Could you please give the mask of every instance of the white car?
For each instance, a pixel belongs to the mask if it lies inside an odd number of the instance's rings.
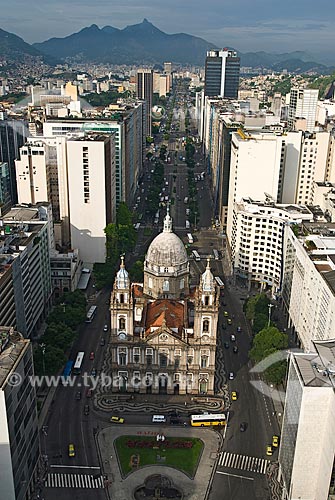
[[[103,328],[103,331],[106,332],[108,331],[108,326],[106,323]]]
[[[229,380],[233,380],[235,376],[233,372],[229,372]]]

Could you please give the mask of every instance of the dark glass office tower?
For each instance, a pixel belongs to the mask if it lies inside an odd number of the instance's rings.
[[[28,133],[28,122],[24,120],[14,120],[5,118],[0,120],[0,162],[4,162],[8,164],[10,177],[11,191],[11,198],[13,204],[17,203],[17,190],[16,185],[15,164],[14,160],[19,158],[19,148],[25,144]]]
[[[240,59],[235,51],[225,49],[220,50],[212,50],[207,52],[205,72],[205,96],[214,97],[220,97],[236,99],[238,97],[238,93],[240,69]]]
[[[150,69],[138,69],[136,76],[136,88],[137,98],[146,101],[146,123],[145,132],[147,136],[151,136],[152,115],[151,117],[153,94],[153,71]]]

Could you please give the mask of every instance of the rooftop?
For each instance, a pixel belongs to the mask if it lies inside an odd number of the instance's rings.
[[[28,347],[30,343],[29,339],[24,339],[20,333],[15,331],[12,327],[0,326],[0,387],[3,388],[6,383],[8,375],[15,370],[16,365],[25,351]]]
[[[146,322],[145,327],[148,335],[150,333],[152,327],[157,328],[164,326],[166,326],[171,329],[178,329],[178,333],[181,334],[181,331],[184,326],[184,321],[185,303],[175,300],[161,299],[147,304]]]
[[[325,369],[321,359],[317,353],[295,353],[294,358],[299,371],[303,382],[306,387],[332,387],[332,382],[330,376]]]

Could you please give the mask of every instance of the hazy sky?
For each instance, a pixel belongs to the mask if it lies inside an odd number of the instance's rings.
[[[1,10],[0,28],[15,33],[30,43],[43,41],[52,37],[62,37],[68,35],[94,23],[101,27],[107,25],[122,28],[129,24],[136,24],[146,18],[156,26],[167,33],[184,32],[202,37],[218,46],[231,46],[243,52],[261,50],[279,52],[303,50],[313,54],[324,54],[331,59],[335,44],[334,24],[335,20],[335,10],[329,0],[143,0],[29,0],[11,0],[6,3],[6,8]],[[332,60],[335,64],[335,53]]]

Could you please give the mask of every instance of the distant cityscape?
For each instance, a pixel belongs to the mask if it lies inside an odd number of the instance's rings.
[[[306,72],[241,65],[241,55],[232,48],[207,47],[201,38],[202,64],[167,60],[161,63],[129,63],[125,48],[125,64],[72,58],[52,61],[32,51],[45,49],[49,42],[21,48],[0,57],[0,318],[1,500],[132,499],[335,500],[335,93],[335,76],[311,66]],[[136,29],[157,31],[146,19]],[[109,36],[114,28],[86,28]]]

